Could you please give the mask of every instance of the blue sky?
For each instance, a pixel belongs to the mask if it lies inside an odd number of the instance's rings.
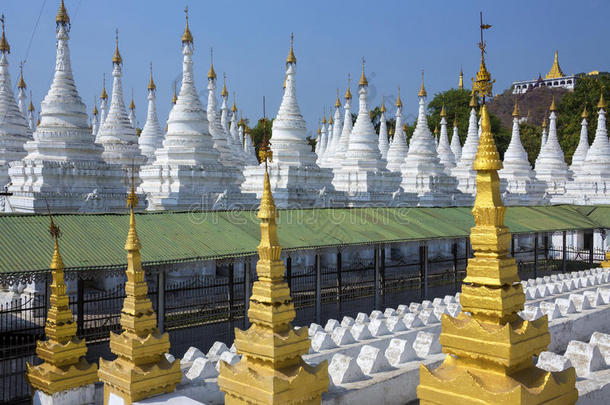
[[[262,95],[267,97],[267,115],[275,116],[281,100],[282,86],[291,32],[295,33],[295,51],[297,58],[297,94],[309,131],[314,132],[323,107],[334,105],[337,86],[344,95],[347,73],[351,72],[354,85],[360,74],[361,58],[365,56],[367,74],[371,88],[371,105],[379,105],[382,95],[393,97],[399,84],[406,113],[410,121],[417,110],[416,94],[420,84],[420,72],[424,68],[428,95],[457,86],[459,68],[463,67],[467,87],[478,67],[479,11],[493,28],[487,31],[488,51],[487,65],[496,81],[494,92],[502,91],[514,81],[533,78],[550,70],[555,48],[559,49],[561,68],[567,73],[609,70],[610,54],[605,47],[607,19],[610,14],[610,2],[602,0],[582,1],[376,1],[225,1],[65,0],[72,22],[70,46],[73,70],[80,95],[91,111],[94,97],[100,93],[103,72],[111,79],[115,27],[120,31],[120,49],[124,62],[123,82],[127,104],[133,87],[138,119],[143,126],[146,114],[149,62],[153,62],[157,92],[159,119],[164,123],[169,113],[173,82],[181,76],[180,38],[184,28],[184,6],[189,5],[191,30],[195,39],[194,61],[197,87],[203,102],[207,103],[206,74],[210,64],[209,47],[214,46],[215,69],[219,77],[226,71],[229,92],[236,91],[238,108],[252,120],[262,115]],[[55,56],[55,21],[59,0],[3,0],[0,7],[7,20],[7,37],[12,48],[10,58],[13,86],[17,82],[19,60],[25,60],[24,75],[37,110],[51,83]]]

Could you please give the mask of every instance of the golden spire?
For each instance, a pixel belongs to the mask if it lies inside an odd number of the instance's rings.
[[[105,82],[105,73],[103,73],[103,89],[100,95],[100,99],[105,100],[109,99],[108,98],[108,95],[106,91]]]
[[[446,117],[447,116],[445,108],[445,104],[443,102],[442,107],[440,114],[441,119],[442,117]]]
[[[325,114],[325,108],[323,108],[323,118],[322,123],[325,124],[327,123],[327,120]]]
[[[156,89],[156,86],[153,79],[152,62],[150,62],[150,78],[149,82],[148,87],[147,87],[149,91],[152,91]]]
[[[341,106],[341,104],[339,94],[339,88],[337,88],[337,96],[336,100],[335,105],[336,108],[340,108]]]
[[[40,112],[39,111],[38,116],[36,126],[39,126],[41,122],[40,116]]]
[[[347,89],[345,93],[344,98],[347,100],[351,100],[352,98],[352,94],[350,89],[351,81],[351,77],[349,73],[348,74],[348,82]]]
[[[555,97],[553,94],[552,101],[551,105],[549,109],[552,112],[556,111],[555,98]]]
[[[469,103],[469,107],[474,108],[478,107],[477,106],[477,100],[476,100],[474,91],[472,92],[471,93],[471,98]]]
[[[335,124],[334,123],[332,112],[332,108],[329,108],[329,118],[328,123],[331,125]]]
[[[118,29],[116,29],[115,32],[116,45],[115,52],[112,59],[113,64],[117,64],[118,65],[122,64],[122,58],[119,51],[118,42]]]
[[[94,105],[93,114],[93,115],[97,116],[99,112],[96,105]]]
[[[236,101],[236,96],[234,91],[233,95],[234,101],[233,99],[233,104],[231,108],[231,110],[233,113],[237,112]]]
[[[481,53],[479,70],[476,75],[476,78],[473,82],[473,88],[472,90],[477,96],[482,98],[482,102],[484,105],[486,96],[492,97],[493,95],[492,91],[493,83],[496,81],[491,79],[491,74],[487,70],[485,63],[486,43],[484,40],[483,33],[485,29],[491,28],[491,25],[487,24],[483,24],[482,17],[482,13],[481,11],[480,37],[480,41],[478,45]]]
[[[134,110],[135,109],[135,105],[133,97],[133,88],[132,90],[131,101],[129,107],[130,110]]]
[[[606,103],[603,94],[603,88],[600,92],[600,98],[598,103],[597,106],[598,109],[607,109],[607,101]]]
[[[359,86],[368,86],[368,82],[365,75],[365,60],[363,56],[362,61],[362,72],[361,77],[359,81]]]
[[[457,111],[454,115],[453,127],[457,127],[458,126],[457,117]]]
[[[421,75],[421,85],[420,89],[418,93],[418,97],[427,97],[427,93],[424,86],[424,70],[422,70]]]
[[[585,119],[589,117],[589,114],[588,114],[586,105],[585,104],[583,111],[581,115],[581,118]]]
[[[389,129],[388,134],[389,136],[393,138],[393,137],[395,133],[394,127],[391,126]]]
[[[211,62],[210,68],[207,75],[208,80],[216,80],[217,77],[213,66],[213,49],[211,46],[210,50]]]
[[[289,64],[296,64],[297,61],[294,53],[293,46],[294,39],[294,35],[295,34],[291,33],[291,42],[289,54],[286,59],[286,63]]]
[[[45,325],[46,340],[41,340],[37,342],[36,354],[43,360],[42,364],[35,366],[27,365],[27,380],[32,387],[49,395],[87,385],[95,383],[97,379],[97,367],[95,363],[89,364],[84,358],[87,352],[85,340],[76,338],[77,327],[69,306],[69,301],[64,280],[64,264],[60,253],[58,240],[62,234],[55,224],[49,211],[50,222],[49,231],[54,244],[54,251],[50,266],[52,278],[50,289],[49,308]]]
[[[380,110],[380,112],[384,113],[386,112],[385,101],[385,96],[382,96],[382,104]]]
[[[223,88],[221,92],[221,96],[224,97],[228,97],[228,92],[226,86],[226,73],[223,73]]]
[[[64,4],[64,0],[61,0],[60,7],[56,15],[56,22],[57,26],[62,25],[66,26],[70,23],[70,19]]]
[[[174,93],[172,99],[172,104],[176,104],[178,97],[177,99],[176,88],[176,82],[174,82]]]
[[[2,36],[0,40],[0,52],[4,53],[5,54],[10,54],[10,46],[6,38],[5,31],[5,17],[3,13],[0,17],[0,21],[2,25]]]
[[[193,37],[190,31],[189,27],[189,23],[188,6],[186,6],[185,10],[184,10],[186,18],[186,23],[184,32],[181,39],[182,39],[182,44],[193,44]]]
[[[32,100],[32,91],[30,91],[30,102],[28,107],[28,111],[31,112],[33,112],[35,110]]]
[[[157,328],[156,316],[150,300],[144,271],[141,264],[140,241],[137,233],[134,210],[138,203],[138,198],[135,191],[134,169],[132,169],[131,189],[127,199],[127,205],[130,211],[129,220],[129,229],[125,245],[127,252],[127,261],[124,304],[121,313],[120,323],[123,331],[119,334],[110,332],[110,349],[118,357],[111,362],[100,358],[99,378],[104,384],[104,397],[108,398],[111,392],[121,398],[126,403],[131,403],[157,394],[173,392],[182,375],[179,362],[169,363],[164,355],[170,348],[168,333],[161,333]]]
[[[435,125],[434,133],[438,138],[439,130],[438,125]]]
[[[515,97],[514,107],[512,115],[513,117],[518,118],[520,116],[520,112],[519,110],[517,97]]]
[[[543,119],[542,125],[541,125],[543,129],[546,129],[548,125],[547,119],[545,115]]]
[[[285,78],[283,82],[283,88],[284,90],[286,89],[287,77],[289,76],[285,75]]]
[[[398,86],[397,95],[397,100],[395,104],[396,107],[398,108],[402,108],[403,105],[402,102],[400,95],[400,86]]]
[[[458,89],[462,90],[463,88],[463,73],[462,68],[460,68],[459,81],[458,85]]]
[[[558,61],[558,52],[556,49],[554,56],[554,61],[551,69],[547,75],[546,74],[545,79],[553,79],[560,78],[565,76],[560,67]]]
[[[17,88],[22,89],[26,89],[26,87],[27,87],[23,77],[23,63],[20,63],[20,78],[17,85]]]

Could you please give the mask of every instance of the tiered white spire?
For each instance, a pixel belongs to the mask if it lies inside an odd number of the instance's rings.
[[[458,179],[458,189],[467,195],[474,197],[476,190],[476,173],[472,168],[473,163],[478,149],[479,140],[477,118],[476,108],[477,104],[473,93],[469,105],[471,109],[466,140],[461,151],[461,157],[455,168],[450,172]]]
[[[437,205],[446,206],[452,204],[452,199],[457,192],[455,179],[446,174],[437,153],[434,140],[428,126],[426,114],[426,104],[425,100],[427,95],[424,84],[422,71],[422,84],[418,94],[419,100],[419,111],[416,126],[409,147],[409,151],[404,163],[401,168],[402,174],[402,181],[401,186],[405,193],[415,193],[419,198],[418,205]]]
[[[252,140],[251,132],[249,128],[247,128],[244,135],[244,143],[243,150],[245,154],[246,158],[246,165],[250,165],[253,166],[258,165],[259,162],[256,155],[256,151],[254,146]]]
[[[456,166],[459,161],[460,161],[462,153],[462,148],[458,132],[457,117],[455,117],[453,123],[453,131],[450,146],[455,158]]]
[[[234,92],[233,97],[233,104],[231,108],[231,119],[228,133],[236,149],[236,153],[239,157],[240,163],[245,164],[249,164],[247,155],[244,150],[244,145],[243,138],[240,134],[241,125],[238,124],[237,116],[236,97]]]
[[[129,111],[130,109],[129,116],[129,120],[131,125],[135,130],[137,127],[137,120],[135,111],[136,109],[135,103],[133,97],[133,90],[132,88],[131,102],[130,100]]]
[[[19,109],[24,118],[27,114],[26,110],[27,110],[26,100],[27,101],[26,89],[27,87],[23,77],[23,62],[20,65],[20,77],[17,85],[18,91],[18,103]]]
[[[0,40],[0,151],[0,188],[9,183],[8,168],[9,162],[22,159],[26,154],[23,146],[29,137],[27,124],[23,115],[21,114],[13,94],[8,66],[7,56],[10,52],[10,46],[6,38],[4,23],[4,16],[2,16],[2,36]],[[3,199],[0,203],[0,211],[8,210]]]
[[[97,141],[104,147],[104,151],[102,155],[105,161],[111,164],[117,164],[127,166],[143,164],[147,159],[141,154],[138,142],[138,136],[134,127],[131,123],[126,111],[123,97],[122,82],[121,78],[123,61],[118,48],[118,31],[117,29],[116,40],[116,46],[114,55],[112,59],[113,67],[113,87],[110,106],[107,116],[99,130],[97,136]]]
[[[231,151],[235,161],[240,167],[243,166],[244,155],[242,146],[233,135],[230,130],[229,111],[228,100],[229,94],[226,85],[226,74],[223,74],[223,87],[221,93],[222,100],[220,118],[220,124],[226,137],[228,146]]]
[[[103,87],[100,96],[100,114],[99,127],[101,128],[107,116],[108,112],[108,95],[106,89],[106,77],[104,72],[103,77]],[[97,137],[96,140],[97,142]]]
[[[323,167],[327,166],[326,165],[326,155],[328,147],[328,132],[326,116],[324,111],[324,116],[322,122],[320,137],[320,148],[318,157],[317,164]]]
[[[146,121],[139,138],[139,145],[143,155],[146,156],[148,162],[151,163],[155,160],[155,151],[161,148],[163,144],[164,134],[160,126],[157,115],[155,99],[156,97],[156,86],[153,79],[152,69],[152,65],[151,63],[150,72],[150,77],[148,85],[148,108]]]
[[[92,133],[95,137],[99,129],[99,121],[98,117],[99,113],[97,107],[97,103],[95,99],[94,102],[94,108],[92,114],[93,115],[91,121]]]
[[[572,157],[572,163],[570,168],[575,174],[579,173],[586,158],[587,154],[589,150],[588,131],[588,114],[587,110],[585,106],[581,115],[582,120],[581,123],[581,128],[579,142],[577,147]]]
[[[564,194],[566,183],[571,180],[571,174],[565,161],[563,152],[558,140],[556,128],[556,110],[554,97],[550,109],[548,138],[542,147],[540,154],[536,161],[535,170],[537,179],[546,182],[546,193],[551,196]]]
[[[386,114],[385,116],[386,110],[385,103],[386,102],[382,101],[382,105],[380,109],[381,115],[380,120],[379,139],[378,144],[382,159],[386,160],[388,151],[390,146],[388,140],[388,136]]]
[[[448,137],[447,128],[447,124],[445,106],[443,105],[440,115],[441,117],[441,124],[440,135],[437,148],[437,153],[438,151],[440,161],[444,166],[448,174],[452,168],[456,166],[456,162],[454,154],[450,146]]]
[[[337,98],[335,103],[335,107],[333,129],[331,149],[331,153],[328,157],[329,163],[332,168],[336,164],[336,160],[335,155],[340,146],[340,141],[343,125],[340,108],[341,108],[341,105],[338,92],[339,91],[337,88]]]
[[[35,129],[35,121],[34,123],[35,110],[32,99],[32,93],[30,90],[30,102],[28,108],[27,119],[29,128],[32,133]]]
[[[398,96],[395,104],[396,108],[396,112],[395,129],[392,142],[387,153],[387,169],[393,172],[400,173],[402,165],[405,161],[408,154],[409,148],[406,141],[406,135],[403,130],[402,111],[403,104],[400,95],[400,89],[398,89]]]
[[[598,118],[597,127],[594,140],[588,151],[583,165],[583,169],[586,174],[590,176],[597,176],[610,177],[610,143],[608,139],[606,124],[606,114],[607,104],[605,101],[602,92],[598,105]]]
[[[333,167],[338,168],[342,167],[349,144],[349,140],[353,127],[351,111],[351,104],[352,96],[350,88],[350,77],[348,73],[348,84],[346,92],[344,96],[345,100],[344,109],[344,115],[343,124],[340,137],[334,155]]]

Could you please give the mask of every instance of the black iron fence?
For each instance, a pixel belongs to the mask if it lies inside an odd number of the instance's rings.
[[[328,319],[384,307],[416,301],[458,291],[466,270],[467,260],[472,254],[467,240],[461,244],[453,243],[450,255],[432,257],[426,244],[420,245],[418,254],[401,256],[388,247],[372,246],[372,258],[344,263],[341,251],[337,252],[332,264],[322,266],[321,255],[316,255],[315,264],[293,269],[291,257],[286,259],[286,279],[291,289],[297,314],[296,324],[323,323]],[[236,272],[234,263],[218,264],[215,276],[197,275],[178,282],[167,282],[165,272],[147,274],[149,296],[157,313],[159,328],[169,333],[173,354],[180,358],[190,346],[207,348],[216,340],[231,342],[234,338],[234,327],[246,327],[248,302],[252,285],[256,278],[255,270],[246,263],[245,270]],[[46,293],[32,298],[20,299],[0,307],[0,403],[16,403],[29,401],[30,391],[24,377],[27,362],[35,364],[39,361],[35,355],[36,341],[44,338],[44,327],[48,303]],[[86,292],[85,281],[78,279],[76,295],[70,296],[70,305],[77,323],[77,335],[88,340],[88,361],[96,361],[99,357],[112,358],[108,343],[110,331],[120,333],[120,313],[125,295],[123,284],[107,291]],[[511,250],[517,261],[520,275],[522,279],[587,268],[604,259],[604,252],[600,250],[582,251],[566,247],[558,250],[536,242],[534,246]]]

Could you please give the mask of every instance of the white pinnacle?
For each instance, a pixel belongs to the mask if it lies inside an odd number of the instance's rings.
[[[556,126],[556,114],[553,100],[549,121],[549,130],[548,137],[542,148],[540,153],[536,161],[535,168],[536,176],[538,179],[546,182],[547,193],[552,194],[564,194],[566,183],[571,180],[571,174],[565,161],[563,152],[558,140]]]
[[[387,122],[385,114],[385,107],[382,111],[380,119],[379,140],[378,144],[382,159],[386,160],[388,152],[390,146],[388,142]]]
[[[587,119],[588,115],[585,110],[582,115],[581,128],[579,142],[577,147],[572,157],[572,163],[570,168],[575,174],[580,172],[589,150],[588,131],[588,123]]]
[[[336,163],[335,155],[340,146],[340,141],[343,125],[340,108],[340,103],[338,97],[335,106],[334,119],[332,139],[331,150],[331,154],[328,158],[330,162],[330,166],[334,166]]]
[[[588,175],[610,177],[610,143],[608,139],[606,124],[606,113],[605,108],[599,108],[597,127],[594,140],[588,151],[584,162],[582,171]]]
[[[449,143],[448,135],[447,130],[447,122],[444,109],[444,105],[441,114],[441,124],[440,135],[437,148],[437,153],[438,151],[440,161],[445,167],[448,173],[449,173],[452,168],[455,167],[456,163],[455,157]]]
[[[402,111],[402,102],[399,95],[398,97],[396,113],[395,128],[393,139],[387,154],[387,169],[393,172],[401,172],[401,168],[407,157],[408,156],[409,148],[406,141],[406,135],[403,130]]]
[[[350,137],[353,127],[351,111],[351,92],[349,92],[349,86],[348,88],[348,92],[346,92],[346,97],[344,107],[344,114],[343,125],[340,138],[336,149],[334,155],[334,162],[333,167],[336,168],[342,167],[349,144]]]
[[[455,121],[454,120],[453,132],[451,140],[451,149],[453,153],[455,158],[456,164],[460,161],[462,153],[462,149],[458,132],[457,122]]]
[[[152,69],[151,71],[151,76],[148,88],[148,103],[147,118],[139,138],[139,144],[143,155],[146,156],[148,163],[155,161],[155,151],[161,148],[163,143],[164,135],[158,120],[155,100],[156,96],[156,87],[152,78]]]

